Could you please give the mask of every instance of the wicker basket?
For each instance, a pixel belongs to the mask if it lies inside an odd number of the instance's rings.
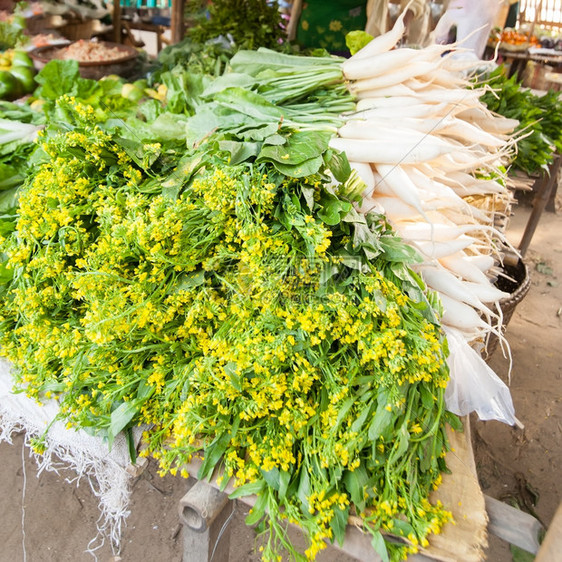
[[[66,20],[65,24],[57,29],[57,30],[62,36],[71,41],[75,41],[83,39],[88,40],[92,37],[95,27],[95,20]]]
[[[502,333],[506,329],[516,307],[523,299],[529,290],[531,281],[529,271],[527,266],[520,258],[514,266],[504,264],[503,269],[506,275],[515,281],[500,276],[496,284],[500,290],[510,293],[510,296],[499,301],[500,306],[503,314]],[[483,357],[488,361],[496,350],[498,343],[498,337],[494,334],[490,333],[487,338],[485,347],[483,353]]]

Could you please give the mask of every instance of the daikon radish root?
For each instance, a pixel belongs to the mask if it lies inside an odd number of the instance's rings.
[[[432,164],[446,172],[453,172],[457,171],[472,172],[494,168],[493,164],[500,162],[502,154],[489,154],[485,156],[479,156],[474,154],[469,151],[457,151],[453,154],[449,153],[436,157],[436,161]]]
[[[374,193],[371,199],[383,208],[384,212],[391,221],[395,221],[409,219],[413,219],[420,216],[418,211],[414,208],[397,198],[384,195],[377,195]]]
[[[451,221],[458,225],[466,224],[471,222],[491,225],[494,221],[493,213],[486,213],[467,204],[467,207],[461,207],[454,208],[450,206],[443,206],[439,207],[440,213]],[[429,205],[429,202],[425,202],[424,205]]]
[[[493,180],[479,179],[468,173],[456,171],[439,177],[439,181],[448,186],[458,194],[471,194],[473,195],[502,194],[509,192],[500,182]]]
[[[381,88],[377,88],[369,90],[371,97],[379,97],[400,96],[408,97],[416,95],[414,91],[403,84],[397,84],[395,85]]]
[[[358,92],[357,97],[361,102],[360,107],[358,102],[357,110],[360,111],[364,109],[377,108],[387,108],[398,109],[406,106],[419,105],[420,100],[416,99],[415,95],[409,96],[374,97],[369,97],[367,92]]]
[[[404,130],[413,131],[420,133],[428,134],[432,133],[436,134],[441,126],[445,126],[449,118],[430,118],[424,119],[408,117],[401,117],[399,127]],[[372,127],[376,127],[395,130],[396,126],[396,117],[389,114],[387,117],[380,115],[363,119],[358,116],[349,119],[345,122],[361,121],[359,122],[370,123]]]
[[[462,253],[440,257],[439,261],[443,266],[463,279],[477,283],[484,284],[488,282],[488,279],[481,269],[466,259],[466,254]]]
[[[352,57],[344,62],[342,66],[343,74],[347,80],[359,80],[366,79],[382,75],[391,72],[396,72],[396,69],[403,67],[419,60],[427,61],[430,57],[429,53],[424,50],[420,50],[408,48],[401,48],[392,50],[372,56],[367,59],[363,58],[357,58]]]
[[[411,223],[402,223],[395,226],[403,238],[421,241],[444,241],[456,239],[463,234],[476,233],[487,228],[493,231],[497,231],[492,227],[479,224],[475,224],[459,226],[451,224],[436,223],[432,222],[431,224],[420,222],[415,222]]]
[[[375,166],[377,171],[380,175],[384,183],[389,186],[395,196],[402,200],[405,203],[413,207],[429,222],[421,203],[416,186],[410,179],[405,171],[399,166],[389,166],[378,162]]]
[[[437,291],[441,294],[444,294],[455,300],[469,305],[489,317],[497,317],[470,289],[466,283],[441,266],[437,267],[429,266],[421,266],[419,270],[426,285]]]
[[[442,135],[446,135],[451,136],[468,144],[477,144],[484,145],[488,147],[499,148],[505,146],[506,140],[495,136],[482,130],[482,129],[465,121],[459,119],[455,119],[440,129],[439,133]]]
[[[460,251],[465,249],[475,242],[474,238],[462,235],[455,239],[441,242],[439,241],[412,241],[412,244],[420,250],[427,257],[440,260],[448,256],[452,256]]]
[[[518,120],[504,117],[493,113],[483,106],[466,109],[457,115],[457,117],[464,120],[479,126],[484,130],[491,133],[508,134],[513,132],[519,124]]]
[[[426,80],[423,80],[419,78],[410,78],[404,82],[405,86],[414,91],[420,93],[421,91],[431,87],[433,87],[432,83]]]
[[[373,191],[375,187],[375,180],[371,166],[367,163],[350,161],[349,163],[351,168],[355,170],[361,179],[366,185],[366,189],[364,192],[364,196],[370,196]]]
[[[495,259],[490,255],[486,255],[482,254],[475,256],[466,256],[465,259],[477,267],[483,272],[486,272],[492,268],[495,264]]]
[[[349,62],[353,59],[358,59],[369,58],[393,49],[401,39],[405,31],[404,18],[411,3],[410,2],[396,20],[394,25],[391,30],[373,39],[352,57],[343,63],[345,75],[345,64]]]
[[[350,160],[369,163],[374,162],[385,164],[414,163],[432,160],[450,152],[451,148],[445,143],[428,138],[418,142],[405,142],[390,139],[386,140],[379,139],[371,140],[332,138],[330,142],[330,147],[346,153]]]
[[[435,68],[435,63],[424,61],[413,64],[406,64],[392,71],[382,75],[355,81],[349,85],[349,90],[353,93],[357,93],[362,91],[394,85],[402,83],[407,79],[413,77],[429,72]]]
[[[422,62],[431,62],[434,68],[438,67],[441,62],[441,57],[443,53],[450,49],[448,46],[440,45],[431,45],[423,49],[401,48],[388,51],[365,58],[352,57],[343,63],[342,68],[345,78],[349,80],[360,80],[387,74],[407,65],[418,64]]]
[[[503,194],[503,189],[498,184],[494,192],[491,188],[493,184],[492,183],[488,185],[482,185],[474,184],[467,186],[457,186],[450,188],[460,197],[465,197],[477,195],[484,195]]]
[[[400,108],[400,117],[422,118],[439,117],[443,117],[448,108],[448,104],[422,104],[418,104]],[[395,119],[397,117],[389,112],[389,108],[373,108],[365,107],[364,100],[360,100],[357,104],[357,112],[344,116],[346,120],[362,117],[366,119],[375,118],[388,118],[394,116]]]
[[[499,301],[502,299],[510,297],[509,293],[500,290],[489,282],[487,285],[465,281],[467,287],[482,303],[494,303]]]
[[[420,81],[425,81],[429,82],[434,86],[444,86],[449,88],[454,87],[461,88],[465,88],[469,82],[444,68],[435,67],[431,69],[429,67],[426,71],[413,75],[419,77]]]
[[[368,120],[349,120],[338,130],[338,134],[341,138],[371,140],[379,140],[390,139],[396,142],[403,142],[405,146],[425,142],[434,143],[442,146],[446,148],[451,146],[451,150],[457,148],[454,144],[447,140],[428,133],[423,133],[410,129],[404,128],[399,125],[392,127],[389,125],[381,125]]]
[[[440,293],[440,299],[443,306],[444,313],[441,319],[442,323],[464,330],[468,330],[473,331],[480,330],[485,333],[494,332],[493,328],[479,317],[477,312],[471,306]]]
[[[404,171],[405,171],[414,183],[419,188],[426,194],[426,198],[442,198],[445,204],[452,204],[457,208],[466,208],[466,202],[450,187],[428,176],[422,172],[415,166],[403,166]]]
[[[471,90],[459,88],[447,88],[433,85],[417,92],[418,99],[423,102],[427,102],[431,99],[434,103],[443,102],[454,104],[464,104],[466,109],[480,105],[481,103],[479,99],[482,93],[475,90]]]

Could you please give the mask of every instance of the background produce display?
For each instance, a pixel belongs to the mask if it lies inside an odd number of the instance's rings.
[[[35,71],[33,63],[29,56],[23,51],[9,49],[0,54],[0,99],[13,100],[35,91],[36,86],[34,79]]]
[[[451,519],[446,506],[429,504],[429,493],[439,485],[447,449],[446,424],[461,429],[458,420],[445,406],[449,351],[443,327],[458,331],[466,343],[481,344],[487,333],[497,330],[496,302],[504,295],[493,287],[503,243],[487,201],[510,201],[503,182],[514,144],[508,135],[516,121],[492,114],[481,102],[484,90],[457,76],[454,60],[442,56],[445,47],[392,50],[404,32],[401,18],[391,32],[369,42],[347,61],[324,54],[293,56],[266,49],[201,48],[191,40],[164,51],[149,80],[128,84],[114,76],[97,82],[80,78],[76,61],[52,61],[35,77],[39,87],[25,105],[0,104],[0,117],[11,122],[19,134],[4,137],[6,210],[0,217],[2,352],[14,363],[16,385],[38,400],[58,398],[61,419],[111,440],[122,431],[129,437],[133,456],[132,427],[144,426],[143,453],[159,460],[162,473],[185,474],[184,464],[194,456],[205,458],[198,477],[208,476],[219,464],[238,486],[235,496],[258,494],[258,501],[247,521],[270,533],[263,557],[273,560],[284,547],[297,558],[314,558],[327,539],[341,541],[349,516],[373,536],[373,548],[385,559],[396,559],[421,547]],[[286,521],[301,525],[309,541],[303,555],[287,540]],[[387,542],[388,535],[402,538],[400,543]]]
[[[552,91],[539,95],[522,86],[517,74],[507,78],[504,68],[500,66],[488,75],[482,76],[480,86],[485,85],[489,86],[490,90],[482,96],[482,100],[490,110],[498,114],[519,121],[515,132],[520,138],[517,143],[517,151],[511,161],[512,167],[531,174],[547,170],[553,159],[554,151],[562,149],[562,103],[558,92]]]

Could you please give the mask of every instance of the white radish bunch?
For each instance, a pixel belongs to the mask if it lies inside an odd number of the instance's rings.
[[[474,204],[483,196],[492,196],[509,204],[510,196],[502,181],[481,178],[488,176],[502,178],[501,168],[516,143],[509,133],[518,125],[516,121],[493,115],[480,101],[483,89],[469,89],[467,80],[455,70],[458,66],[446,51],[455,51],[455,46],[434,45],[423,49],[394,49],[404,33],[403,14],[389,32],[374,39],[342,66],[349,89],[358,99],[356,112],[345,116],[345,123],[331,142],[333,148],[345,152],[353,167],[366,184],[360,212],[382,209],[400,236],[418,250],[424,260],[418,269],[427,286],[439,293],[444,309],[442,323],[463,333],[467,341],[483,340],[490,331],[500,335],[501,313],[498,301],[507,295],[493,286],[490,279],[501,256],[498,247],[506,243],[502,233],[495,229],[493,211]]]

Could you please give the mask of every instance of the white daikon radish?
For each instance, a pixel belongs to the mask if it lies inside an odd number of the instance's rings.
[[[380,196],[376,195],[370,199],[375,201],[384,209],[385,213],[390,220],[399,220],[412,219],[420,216],[418,211],[415,208],[408,205],[396,197]]]
[[[451,151],[451,148],[444,143],[426,139],[420,142],[406,143],[390,139],[386,140],[367,140],[332,138],[329,144],[331,148],[345,152],[350,160],[369,163],[374,162],[385,164],[414,163],[432,160]]]
[[[444,134],[452,136],[457,139],[461,140],[467,144],[479,144],[495,148],[505,147],[506,141],[482,130],[482,129],[465,121],[458,119],[456,119],[439,130],[442,135]]]
[[[425,283],[433,289],[457,301],[463,302],[484,313],[488,316],[496,316],[489,308],[485,306],[475,294],[470,289],[467,284],[443,267],[436,267],[426,266],[419,268]]]
[[[466,260],[474,265],[479,268],[482,272],[486,272],[492,268],[495,264],[495,259],[490,255],[486,255],[483,254],[475,256],[466,256]]]
[[[397,71],[396,70],[419,60],[425,61],[429,58],[429,54],[424,50],[420,50],[408,48],[399,48],[375,55],[368,59],[352,57],[343,63],[342,68],[344,75],[347,80],[358,80],[370,78]],[[401,80],[394,83],[401,83]]]
[[[403,166],[403,168],[414,183],[426,194],[428,199],[434,197],[441,198],[446,202],[452,202],[457,208],[466,206],[466,204],[455,192],[452,188],[439,182],[424,174],[415,166]]]
[[[394,109],[407,106],[417,105],[421,102],[414,95],[410,96],[373,97],[369,97],[366,93],[361,92],[356,95],[361,101],[361,106],[356,108],[359,110],[374,108],[392,108]]]
[[[413,240],[426,241],[444,241],[456,239],[461,235],[481,231],[487,228],[495,232],[495,229],[486,225],[476,224],[460,226],[449,224],[414,222],[416,223],[401,223],[395,226],[402,237]]]
[[[414,183],[410,179],[405,171],[399,166],[393,166],[385,165],[381,163],[377,163],[375,167],[381,177],[383,182],[390,187],[395,196],[402,200],[405,203],[415,208],[425,219],[429,221],[421,204],[417,189]]]
[[[387,32],[376,37],[361,49],[351,58],[344,62],[344,74],[345,72],[345,65],[355,59],[369,58],[376,55],[393,49],[401,39],[405,31],[404,18],[410,4],[410,2],[397,19],[392,29]]]
[[[373,120],[348,120],[338,131],[338,135],[342,138],[372,140],[383,140],[388,139],[410,145],[417,143],[426,142],[440,144],[446,147],[451,147],[451,150],[456,148],[452,143],[435,135],[424,133],[401,127],[399,124],[395,127],[388,125],[383,125]]]
[[[477,91],[465,89],[457,88],[452,89],[439,86],[431,86],[416,93],[420,102],[427,102],[431,100],[434,103],[444,102],[454,104],[463,104],[467,109],[471,107],[477,106],[481,103],[479,99],[482,94]]]
[[[492,303],[500,301],[501,299],[508,298],[511,294],[500,290],[490,283],[486,284],[475,283],[467,281],[465,281],[467,287],[482,303]]]
[[[426,70],[428,71],[421,72],[416,75],[422,80],[426,80],[435,86],[437,85],[444,86],[449,88],[453,87],[463,88],[467,86],[467,81],[455,74],[443,68],[435,68]]]
[[[408,78],[417,76],[428,72],[435,69],[435,63],[426,61],[422,61],[414,64],[407,64],[401,67],[397,67],[394,71],[388,72],[382,75],[355,81],[349,85],[349,89],[352,93],[399,84],[404,82]]]
[[[467,260],[465,254],[454,254],[452,255],[446,256],[439,258],[439,262],[445,267],[463,279],[477,283],[484,284],[488,282],[487,276],[474,264]]]
[[[491,326],[481,319],[477,312],[470,306],[451,298],[444,294],[440,294],[440,298],[443,306],[444,312],[441,320],[444,324],[458,328],[462,330],[468,330],[472,331],[480,329],[485,332],[493,331]]]
[[[355,170],[366,186],[366,190],[364,192],[364,196],[370,196],[373,191],[375,187],[375,180],[371,166],[367,163],[350,161],[349,163],[351,168]]]
[[[371,96],[379,98],[379,97],[402,96],[407,97],[416,95],[414,91],[403,84],[396,84],[396,85],[380,88],[376,88],[369,91]]]
[[[479,126],[487,132],[503,134],[508,134],[514,131],[519,124],[518,120],[508,118],[494,114],[488,110],[483,106],[467,109],[456,115],[460,118]]]
[[[464,235],[460,235],[457,239],[442,242],[438,241],[412,241],[413,244],[425,255],[431,258],[440,260],[446,257],[451,256],[468,247],[475,243],[475,239]]]
[[[420,118],[441,117],[445,115],[444,112],[447,111],[447,104],[420,104],[404,107],[400,109],[400,118]],[[347,120],[351,119],[362,118],[366,119],[375,118],[396,118],[395,112],[391,112],[386,108],[373,108],[365,107],[364,100],[359,100],[357,104],[357,112],[346,116]]]
[[[478,179],[471,175],[464,172],[449,172],[451,173],[439,177],[439,181],[451,187],[458,194],[462,194],[466,195],[471,194],[499,194],[506,193],[507,189],[502,184],[497,181],[493,180]]]

